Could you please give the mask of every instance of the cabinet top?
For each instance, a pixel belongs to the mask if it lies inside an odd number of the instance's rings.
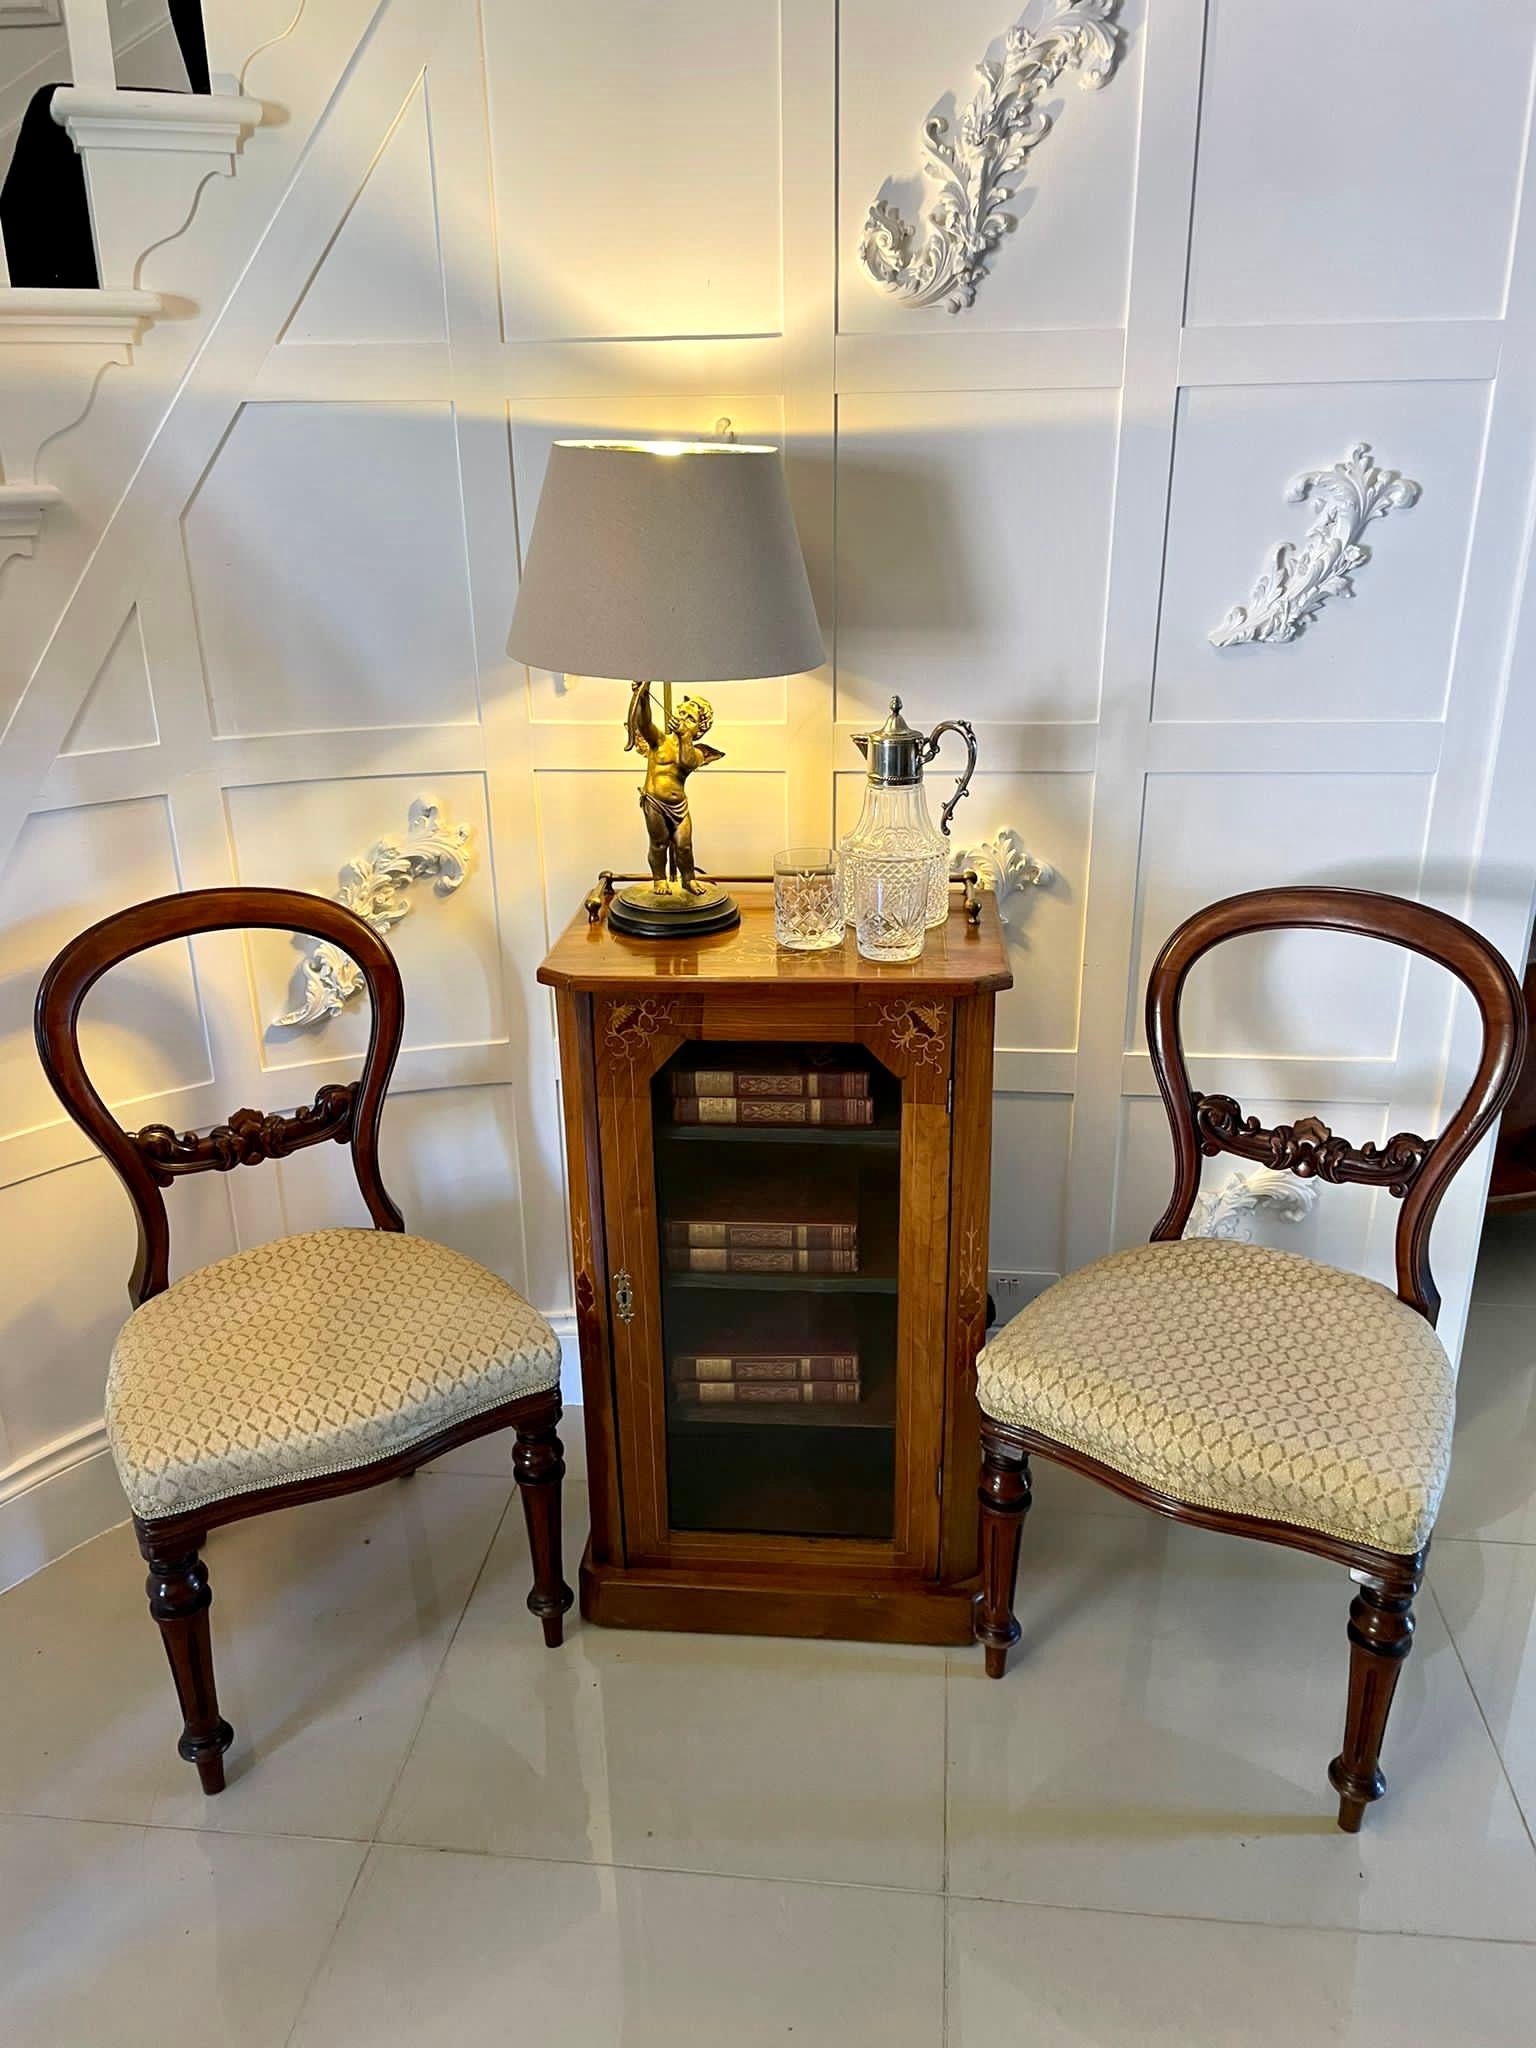
[[[556,941],[538,971],[538,981],[556,987],[590,990],[680,983],[715,987],[789,984],[828,987],[898,986],[911,990],[954,995],[1006,989],[1013,980],[994,894],[982,893],[980,923],[972,926],[955,896],[946,925],[928,932],[923,954],[912,962],[894,965],[873,963],[859,956],[851,930],[840,946],[818,953],[789,952],[775,944],[772,884],[729,883],[742,911],[739,928],[690,940],[647,940],[612,931],[605,915],[595,924],[580,910]]]

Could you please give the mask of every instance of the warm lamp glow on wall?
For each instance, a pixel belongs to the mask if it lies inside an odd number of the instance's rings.
[[[693,771],[725,756],[703,741],[714,716],[705,698],[672,692],[674,684],[781,677],[816,668],[826,659],[777,451],[772,446],[661,441],[559,441],[552,447],[512,622],[508,648],[515,658],[546,670],[632,681],[625,745],[646,760],[640,801],[646,824],[651,885],[623,889],[609,911],[612,928],[645,937],[692,936],[737,924],[739,910],[725,890],[703,878],[696,864],[686,782]],[[650,692],[661,680],[663,699],[659,723]]]

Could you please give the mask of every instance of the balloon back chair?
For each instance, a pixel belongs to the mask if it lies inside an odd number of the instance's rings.
[[[222,1791],[231,1730],[218,1711],[209,1632],[210,1583],[200,1553],[210,1527],[401,1478],[452,1447],[509,1425],[516,1431],[512,1465],[528,1525],[535,1580],[528,1603],[555,1648],[572,1595],[561,1577],[559,1343],[546,1321],[502,1280],[462,1255],[406,1231],[379,1173],[380,1114],[404,1027],[401,975],[385,943],[351,910],[312,895],[280,889],[217,888],[158,898],[110,916],[69,943],[43,975],[34,1024],[40,1060],[66,1111],[112,1164],[138,1215],[138,1248],[128,1288],[133,1309],[114,1346],[108,1380],[105,1427],[148,1571],[149,1610],[159,1625],[184,1722],[178,1753],[196,1765],[205,1794]],[[311,935],[341,949],[361,969],[371,1005],[371,1032],[359,1080],[320,1088],[312,1104],[286,1115],[242,1109],[207,1133],[122,1129],[86,1075],[76,1032],[82,1000],[103,973],[146,948],[196,934],[236,928],[276,928]],[[163,1190],[183,1175],[276,1160],[325,1141],[347,1144],[373,1227],[323,1229],[274,1240],[169,1281],[169,1228]]]
[[[983,1581],[976,1617],[989,1677],[1000,1678],[1020,1630],[1012,1605],[1032,1454],[1052,1459],[1171,1519],[1310,1552],[1348,1567],[1357,1588],[1349,1611],[1350,1672],[1343,1748],[1330,1767],[1341,1829],[1353,1833],[1386,1786],[1377,1762],[1397,1676],[1412,1644],[1412,1610],[1449,1464],[1455,1377],[1434,1328],[1440,1301],[1428,1260],[1431,1225],[1448,1184],[1502,1108],[1516,1079],[1526,1040],[1520,986],[1503,959],[1479,934],[1438,910],[1370,891],[1298,887],[1239,895],[1205,908],[1172,933],[1151,971],[1145,1008],[1150,1055],[1172,1128],[1176,1185],[1149,1243],[1099,1260],[1057,1282],[1004,1327],[979,1356]],[[1469,1091],[1433,1142],[1408,1133],[1356,1147],[1313,1117],[1266,1129],[1229,1097],[1191,1090],[1180,1036],[1179,1003],[1190,968],[1215,945],[1241,935],[1290,928],[1320,929],[1386,941],[1443,965],[1470,989],[1481,1017],[1482,1047]],[[1396,1290],[1284,1250],[1232,1240],[1182,1238],[1199,1186],[1202,1156],[1226,1152],[1304,1177],[1380,1189],[1403,1202],[1396,1229]]]

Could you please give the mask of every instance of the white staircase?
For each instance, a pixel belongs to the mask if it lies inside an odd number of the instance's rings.
[[[127,363],[145,328],[166,310],[162,294],[138,287],[143,252],[177,231],[209,172],[232,172],[243,139],[264,117],[262,102],[231,89],[205,95],[119,89],[106,0],[62,0],[72,84],[54,92],[51,117],[67,130],[84,164],[99,288],[11,286],[0,246],[0,563],[13,554],[30,554],[46,519],[65,494],[39,472],[39,458],[60,433],[83,418],[104,368]]]
[[[0,464],[0,562],[12,554],[30,554],[46,513],[62,499],[59,487],[37,477],[38,455],[53,437],[82,414],[99,372],[109,363],[127,363],[145,324],[162,312],[160,295],[138,290],[31,288],[5,285],[0,294]]]

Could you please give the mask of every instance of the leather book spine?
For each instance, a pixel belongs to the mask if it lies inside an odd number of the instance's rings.
[[[856,1381],[859,1377],[858,1354],[845,1354],[715,1356],[701,1355],[680,1355],[673,1360],[672,1377],[680,1384],[706,1382]]]
[[[672,1119],[679,1123],[781,1126],[865,1126],[873,1124],[873,1102],[868,1099],[768,1099],[744,1098],[738,1095],[676,1096],[672,1105]]]
[[[862,1385],[858,1380],[814,1381],[777,1383],[701,1382],[677,1386],[678,1398],[688,1405],[852,1405],[860,1399]]]
[[[755,1249],[672,1246],[668,1248],[667,1261],[671,1270],[741,1274],[853,1274],[859,1270],[857,1249],[833,1250]]]
[[[856,1248],[858,1233],[857,1223],[817,1223],[680,1220],[665,1224],[666,1241],[669,1247],[744,1250],[788,1249],[793,1250],[850,1250]]]
[[[699,1069],[675,1069],[671,1075],[672,1092],[676,1097],[733,1096],[776,1099],[789,1098],[825,1099],[868,1098],[870,1076],[863,1070],[816,1071]]]

